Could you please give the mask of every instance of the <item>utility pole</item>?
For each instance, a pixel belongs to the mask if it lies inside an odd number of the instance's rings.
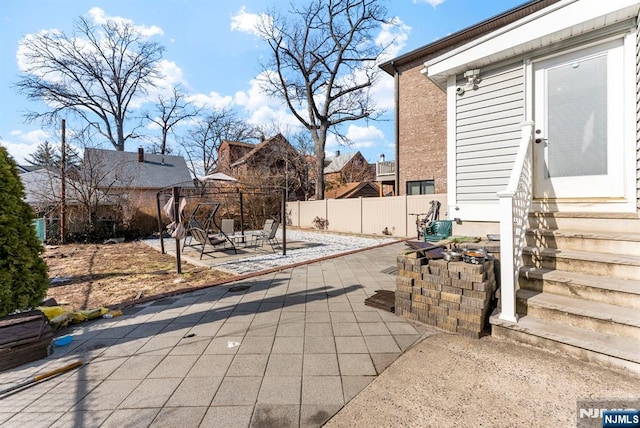
[[[66,171],[66,123],[65,119],[62,119],[61,126],[61,156],[60,175],[61,179],[60,194],[60,219],[59,223],[60,227],[60,243],[65,245],[66,223],[66,179],[65,175]]]

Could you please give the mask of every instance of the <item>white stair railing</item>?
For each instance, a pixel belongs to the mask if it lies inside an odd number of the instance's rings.
[[[516,294],[518,283],[519,270],[522,263],[522,254],[525,243],[525,237],[527,221],[532,199],[533,176],[532,163],[533,122],[523,122],[520,145],[506,190],[496,193],[499,199],[500,233],[501,290],[500,291],[501,305],[499,318],[506,321],[517,322],[516,301]]]

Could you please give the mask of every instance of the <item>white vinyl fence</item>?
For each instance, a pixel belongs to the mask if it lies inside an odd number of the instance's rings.
[[[433,194],[429,195],[420,195],[371,198],[343,199],[330,199],[315,201],[296,201],[287,203],[287,225],[308,229],[318,228],[314,223],[315,219],[328,221],[327,231],[374,235],[384,235],[383,230],[387,230],[391,236],[400,237],[416,237],[416,216],[411,214],[415,213],[426,214],[431,206],[430,202],[435,199],[441,203],[439,219],[448,219],[446,199],[446,194]]]

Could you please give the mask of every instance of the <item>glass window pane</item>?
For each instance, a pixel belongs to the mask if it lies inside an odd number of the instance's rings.
[[[407,194],[410,195],[416,195],[420,194],[420,183],[418,182],[407,182]]]
[[[607,173],[607,55],[603,55],[580,60],[548,70],[547,78],[548,138],[548,172],[550,177],[561,177],[591,175],[603,175]]]
[[[422,194],[433,194],[435,193],[435,189],[434,180],[428,180],[423,182]]]

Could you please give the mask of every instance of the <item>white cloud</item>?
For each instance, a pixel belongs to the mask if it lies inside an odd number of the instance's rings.
[[[265,71],[249,81],[249,88],[245,91],[237,91],[234,97],[235,103],[249,111],[253,111],[266,105],[277,106],[282,102],[269,97],[262,89],[262,88],[266,82]]]
[[[196,94],[190,95],[186,97],[187,101],[191,102],[199,107],[203,107],[216,110],[220,110],[233,104],[233,98],[230,96],[224,96],[212,90],[209,94]]]
[[[157,35],[163,35],[164,33],[160,27],[154,25],[150,26],[140,25],[135,25],[131,19],[106,15],[105,11],[97,7],[92,7],[87,14],[96,24],[102,25],[110,21],[115,22],[121,25],[127,24],[132,25],[143,37],[151,37]]]
[[[354,151],[387,145],[385,137],[383,132],[373,125],[361,126],[352,123],[347,129],[346,136],[349,141],[348,147],[349,151]],[[330,134],[327,139],[325,150],[327,154],[332,154],[335,150],[339,150],[346,146],[338,140],[335,135]]]
[[[395,17],[390,23],[383,23],[381,26],[381,30],[375,40],[375,43],[380,46],[386,47],[385,53],[382,56],[381,60],[384,61],[392,58],[398,55],[406,45],[409,35],[411,31],[411,27],[405,24],[399,17]]]
[[[245,6],[243,6],[237,14],[231,17],[231,30],[252,34],[256,37],[263,37],[259,30],[260,25],[272,23],[272,19],[269,15],[263,14],[254,14],[246,12]]]
[[[419,3],[425,3],[429,4],[435,8],[439,5],[441,4],[446,0],[413,0],[413,2],[414,4]]]
[[[178,86],[186,87],[188,86],[182,70],[175,62],[164,59],[161,59],[156,68],[161,77],[154,80],[153,85],[147,88],[147,94],[138,93],[129,106],[133,109],[137,109],[146,103],[157,103],[159,95],[166,99],[170,99],[173,95],[173,87]]]
[[[13,137],[11,141],[7,140],[0,140],[0,145],[6,147],[9,153],[18,164],[24,164],[26,158],[35,151],[38,145],[46,140],[51,141],[51,136],[46,132],[42,130],[38,130],[30,131],[25,133],[19,130],[14,130],[9,133]]]
[[[161,82],[157,83],[163,83],[163,85],[171,88],[172,87],[179,84],[185,84],[186,82],[184,75],[181,69],[175,62],[163,59],[159,62],[158,67],[159,71],[163,77]]]

